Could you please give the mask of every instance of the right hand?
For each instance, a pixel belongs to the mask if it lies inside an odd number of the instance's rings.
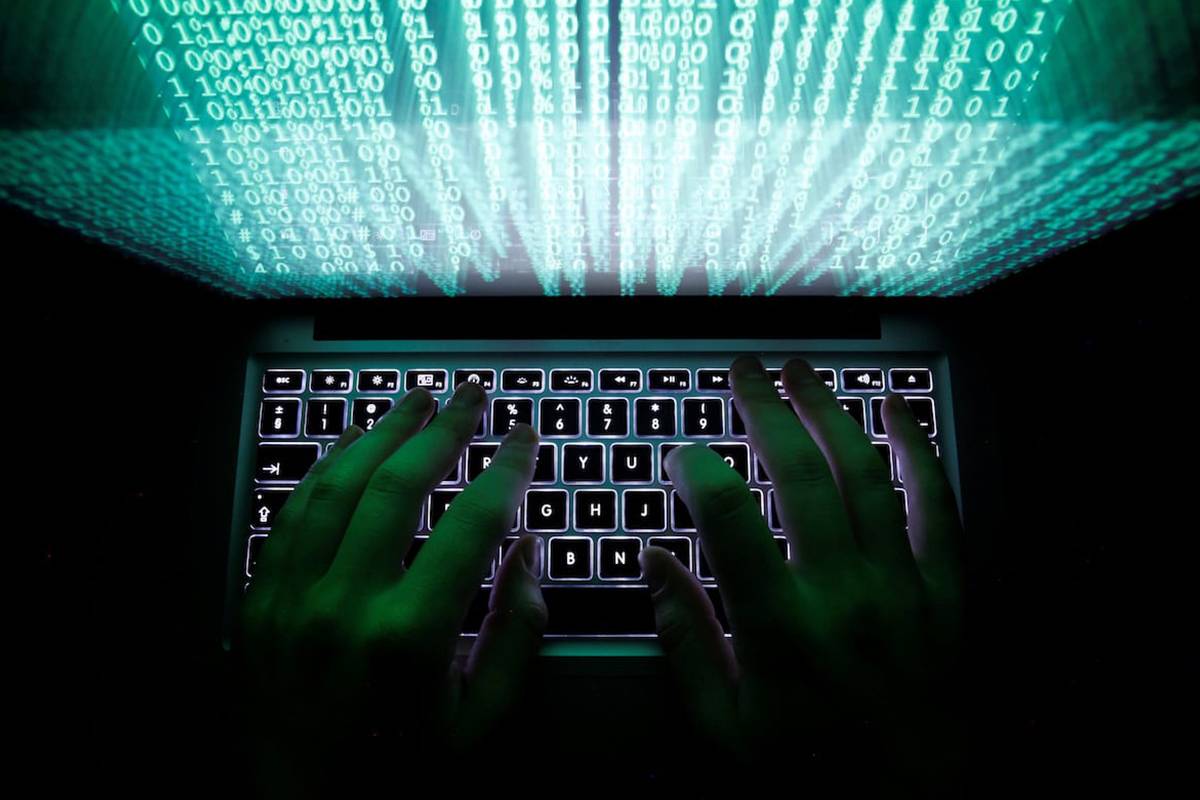
[[[784,561],[747,483],[707,446],[673,449],[665,466],[695,521],[732,627],[732,643],[723,634],[710,601],[694,575],[665,549],[646,548],[640,558],[654,597],[658,636],[694,723],[706,739],[746,769],[783,771],[806,780],[826,778],[835,786],[867,776],[892,794],[936,795],[954,786],[961,763],[962,733],[952,713],[962,614],[962,534],[954,495],[927,437],[899,396],[888,396],[883,407],[884,422],[903,474],[910,507],[907,536],[903,510],[892,486],[889,466],[807,363],[793,358],[782,371],[791,409],[755,358],[741,357],[730,370],[734,396],[754,449],[773,480],[778,511],[794,558]]]

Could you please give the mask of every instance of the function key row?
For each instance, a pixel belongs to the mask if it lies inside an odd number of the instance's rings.
[[[647,369],[645,385],[642,369],[599,369],[598,385],[593,379],[594,371],[589,368],[549,369],[548,391],[585,393],[593,391],[637,393],[645,389],[652,392],[729,391],[731,387],[727,368],[704,368],[695,370],[695,382],[691,369]],[[420,388],[436,393],[444,392],[464,382],[478,383],[489,392],[497,387],[496,369],[455,369],[452,376],[444,369],[414,369],[406,371],[402,384],[400,369],[360,369],[356,383],[350,369],[317,369],[311,371],[310,393],[347,394],[355,389],[359,392],[392,393]],[[931,369],[923,368],[894,368],[886,371],[874,368],[845,368],[840,371],[840,385],[845,392],[879,392],[888,387],[897,393],[929,393],[933,388]],[[546,370],[539,368],[502,369],[499,384],[501,391],[520,393],[540,393],[547,389]],[[297,394],[305,392],[307,372],[300,369],[270,369],[263,374],[263,391],[267,394]],[[838,391],[839,382],[837,370],[817,367],[818,374],[831,391]],[[768,374],[778,390],[783,392],[782,369],[767,369]]]

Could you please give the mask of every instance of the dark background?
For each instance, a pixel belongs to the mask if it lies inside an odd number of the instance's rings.
[[[1195,474],[1191,305],[1192,236],[1200,205],[1195,199],[995,284],[973,296],[947,301],[834,301],[847,315],[877,308],[921,308],[944,323],[953,343],[966,524],[971,541],[968,608],[969,689],[960,701],[969,722],[970,780],[977,794],[1134,787],[1145,793],[1189,747],[1168,721],[1190,724],[1191,694],[1179,688],[1196,664],[1175,644],[1195,637],[1185,620],[1196,525],[1184,511],[1182,480]],[[14,211],[0,209],[8,244],[8,462],[18,466],[7,535],[37,541],[32,581],[16,576],[10,651],[33,652],[31,676],[9,683],[30,718],[16,732],[46,787],[128,784],[130,790],[225,789],[244,780],[247,760],[237,742],[227,660],[219,641],[245,335],[250,326],[293,305],[232,300]],[[660,782],[697,769],[661,681],[555,683],[536,713],[579,723],[564,733],[547,722],[537,739],[513,743],[514,767],[524,787],[541,787],[557,763],[589,786],[606,766],[613,782]],[[744,336],[766,335],[755,307],[741,309]],[[798,298],[781,304],[795,317],[823,302]],[[444,306],[424,322],[445,329]]]

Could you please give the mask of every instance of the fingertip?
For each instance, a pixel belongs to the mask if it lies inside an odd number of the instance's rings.
[[[528,445],[534,445],[538,443],[539,439],[537,432],[529,425],[525,423],[519,423],[508,432],[503,441],[506,444],[511,442],[514,443]]]
[[[799,357],[793,357],[786,362],[783,368],[783,374],[787,382],[795,386],[805,386],[819,382],[823,383],[807,360]]]
[[[755,356],[751,354],[743,354],[734,359],[729,371],[733,375],[752,375],[762,371],[763,367],[761,361]]]

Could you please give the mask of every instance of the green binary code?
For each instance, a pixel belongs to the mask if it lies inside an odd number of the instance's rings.
[[[4,39],[31,42],[3,59],[12,93],[0,132],[0,199],[230,291],[249,296],[708,294],[955,295],[971,290],[1199,191],[1200,173],[1197,5],[1185,0],[448,0],[115,0],[103,2],[24,2],[6,12]]]

